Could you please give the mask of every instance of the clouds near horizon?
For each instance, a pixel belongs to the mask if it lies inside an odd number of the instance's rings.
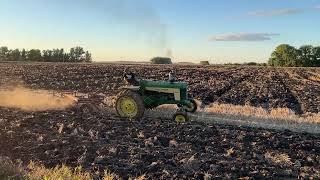
[[[262,41],[271,40],[273,36],[278,36],[281,34],[275,33],[227,33],[229,34],[225,34],[213,36],[209,38],[209,41]]]
[[[293,8],[284,8],[282,9],[274,9],[270,10],[256,11],[252,11],[247,13],[248,16],[271,16],[288,15],[302,13],[303,11],[303,9]]]
[[[317,10],[320,10],[320,4],[312,7],[305,8],[301,7],[293,8],[282,8],[278,9],[262,10],[256,10],[248,12],[247,13],[246,15],[252,17],[256,17],[271,16],[275,16],[290,15],[299,14],[305,12]]]

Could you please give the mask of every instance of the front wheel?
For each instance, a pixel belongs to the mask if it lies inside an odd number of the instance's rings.
[[[116,110],[118,115],[123,118],[138,119],[142,118],[143,115],[145,110],[144,104],[142,100],[140,95],[137,93],[129,90],[125,90],[127,91],[120,92],[117,98],[115,106]]]
[[[184,123],[190,120],[189,119],[189,118],[186,112],[178,112],[174,114],[173,119],[175,121],[178,123]]]

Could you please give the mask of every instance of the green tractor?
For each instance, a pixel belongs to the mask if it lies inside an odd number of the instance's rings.
[[[179,107],[173,118],[178,123],[185,122],[189,120],[187,113],[194,113],[197,109],[197,105],[194,99],[189,99],[187,92],[187,83],[183,82],[176,82],[174,73],[171,72],[169,75],[169,80],[167,81],[138,80],[133,73],[125,73],[124,77],[127,83],[127,86],[122,87],[122,91],[118,94],[117,99],[115,103],[115,108],[119,116],[123,118],[135,119],[139,119],[143,116],[145,109],[152,109],[164,104],[175,104]]]

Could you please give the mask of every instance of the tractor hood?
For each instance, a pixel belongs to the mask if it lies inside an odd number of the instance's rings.
[[[169,88],[186,89],[187,89],[187,83],[183,82],[176,82],[160,81],[145,80],[141,80],[140,82],[140,86],[145,87],[154,87]]]

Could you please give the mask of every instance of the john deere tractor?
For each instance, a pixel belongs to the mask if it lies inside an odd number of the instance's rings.
[[[127,86],[122,87],[122,91],[118,94],[117,99],[115,103],[115,107],[118,115],[123,118],[135,119],[139,119],[143,116],[145,109],[151,109],[155,108],[160,105],[167,104],[176,104],[178,108],[177,112],[174,115],[173,119],[178,122],[185,122],[189,120],[187,113],[193,113],[197,110],[197,106],[196,102],[192,99],[188,99],[187,88],[187,83],[183,82],[176,82],[174,72],[170,72],[168,81],[161,81],[141,80],[137,79],[135,75],[132,72],[126,73],[125,71],[124,78],[127,83]]]

